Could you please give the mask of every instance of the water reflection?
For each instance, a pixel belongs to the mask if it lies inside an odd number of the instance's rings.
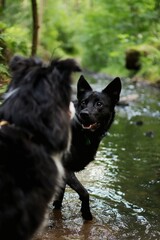
[[[110,218],[111,223],[108,223],[112,229],[112,224],[116,225],[119,235],[118,239],[159,239],[160,233],[159,231],[160,227],[159,219],[160,215],[160,205],[159,201],[160,193],[160,185],[159,176],[160,164],[159,141],[160,137],[159,124],[159,119],[148,116],[148,118],[142,114],[141,117],[145,123],[140,127],[132,123],[136,120],[132,114],[131,121],[124,121],[124,119],[119,119],[112,129],[111,133],[108,137],[111,142],[115,143],[112,154],[115,155],[113,162],[106,156],[106,164],[112,169],[110,172],[111,182],[113,183],[114,178],[114,198],[108,195],[109,201],[109,205],[116,203],[116,220],[114,217]],[[156,133],[153,138],[148,138],[143,134],[149,129]],[[106,153],[107,151],[107,138],[103,141],[106,145]],[[111,215],[114,208],[113,207],[109,214]],[[123,124],[119,122],[123,120]],[[122,128],[118,126],[122,124]],[[110,147],[108,152],[111,152]],[[111,161],[109,164],[107,160]]]

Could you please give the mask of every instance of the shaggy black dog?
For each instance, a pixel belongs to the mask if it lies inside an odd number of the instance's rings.
[[[12,75],[12,79],[4,96],[4,100],[0,107],[0,239],[7,240],[30,240],[34,233],[38,230],[44,219],[47,208],[49,202],[56,193],[63,182],[63,177],[64,173],[61,161],[62,156],[69,146],[70,132],[70,118],[69,109],[71,93],[71,72],[80,70],[75,61],[71,59],[63,60],[54,60],[48,65],[44,65],[39,59],[27,58],[16,56],[11,60],[10,67]]]
[[[87,220],[92,220],[92,215],[90,211],[89,200],[89,195],[87,191],[83,186],[78,180],[74,173],[82,170],[93,160],[95,156],[100,143],[102,139],[106,134],[106,133],[111,126],[113,122],[115,114],[115,107],[119,100],[121,89],[121,82],[118,77],[113,80],[109,85],[100,92],[94,91],[92,89],[88,82],[87,82],[83,76],[81,76],[78,82],[77,91],[77,101],[74,102],[76,110],[76,114],[74,119],[72,121],[72,138],[71,149],[70,153],[64,160],[65,167],[67,176],[66,183],[79,194],[80,200],[82,201],[81,210],[83,218]],[[57,209],[62,207],[61,206],[65,189],[65,184],[63,190],[58,198],[53,204]]]

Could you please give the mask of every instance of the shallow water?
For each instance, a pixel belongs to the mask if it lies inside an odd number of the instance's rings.
[[[150,87],[142,86],[128,85],[126,80],[123,84],[122,98],[128,96],[129,105],[117,107],[115,120],[108,134],[102,142],[97,153],[96,159],[83,171],[77,174],[78,177],[90,193],[91,210],[94,217],[93,221],[83,221],[80,211],[80,202],[76,193],[69,188],[66,191],[62,211],[53,211],[52,206],[49,208],[50,216],[49,225],[43,233],[36,236],[35,239],[40,240],[54,239],[59,240],[63,239],[72,240],[104,240],[122,240],[127,239],[132,240],[156,240],[160,239],[160,152],[159,148],[160,142],[160,91]],[[104,81],[93,84],[93,88],[102,89],[105,85]]]

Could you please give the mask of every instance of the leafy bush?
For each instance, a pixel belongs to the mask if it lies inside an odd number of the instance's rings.
[[[160,13],[160,4],[159,0],[136,0],[132,1],[128,0],[123,1],[119,0],[94,0],[90,1],[86,0],[81,0],[77,1],[73,0],[48,0],[46,1],[37,1],[39,8],[39,14],[42,24],[40,27],[40,33],[38,51],[38,55],[48,60],[54,55],[62,57],[74,57],[78,58],[84,68],[95,71],[103,71],[111,75],[130,76],[135,72],[128,71],[125,66],[125,56],[127,49],[138,47],[141,52],[143,52],[142,47],[146,46],[150,49],[146,55],[141,54],[141,69],[135,76],[142,77],[153,80],[159,78],[159,72],[160,48],[159,44],[160,32],[160,25],[159,21]],[[5,29],[0,34],[6,43],[12,54],[17,53],[30,55],[32,30],[32,22],[31,1],[7,0],[5,9],[0,17],[0,29]]]
[[[149,81],[150,82],[155,82],[160,81],[160,69],[159,65],[160,61],[160,50],[156,47],[152,45],[144,45],[139,47],[140,51],[142,52],[140,60],[142,65],[142,66],[139,72],[134,76],[139,77],[140,77]]]

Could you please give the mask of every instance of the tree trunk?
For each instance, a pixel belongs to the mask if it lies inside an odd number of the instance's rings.
[[[5,2],[6,4],[5,0],[0,0],[0,11],[1,9],[2,13],[5,8]]]
[[[0,6],[2,9],[2,11],[5,7],[5,0],[0,0]]]
[[[37,52],[38,42],[38,31],[39,27],[38,14],[38,9],[36,0],[31,0],[32,8],[32,14],[33,22],[32,37],[32,43],[31,56],[35,56]]]

